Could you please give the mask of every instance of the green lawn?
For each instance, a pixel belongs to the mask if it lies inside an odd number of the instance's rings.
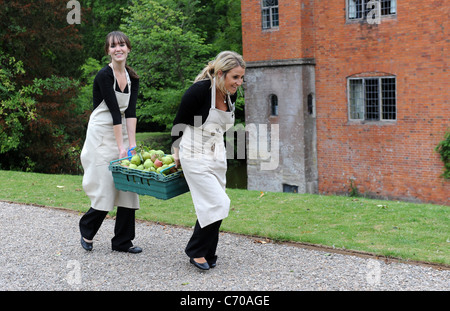
[[[170,137],[170,132],[139,132],[141,133],[136,133],[136,140],[139,145],[139,141],[140,142],[144,144],[144,146],[150,147],[152,149],[159,150],[159,149],[164,151],[169,154],[171,148],[172,140],[171,135]]]
[[[449,229],[450,219],[449,206],[426,204],[420,204],[349,197],[251,191],[239,189],[226,189],[232,202],[229,217],[223,221],[221,230],[265,237],[276,240],[304,242],[373,253],[380,255],[405,259],[450,264],[450,233]],[[59,207],[84,212],[89,208],[89,201],[82,189],[82,176],[40,174],[6,171],[0,171],[0,200]],[[160,200],[147,196],[141,196],[141,208],[136,215],[140,219],[187,226],[195,224],[196,217],[190,194],[186,193],[170,200]]]

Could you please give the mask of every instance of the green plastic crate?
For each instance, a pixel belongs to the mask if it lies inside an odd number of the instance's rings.
[[[141,195],[146,195],[156,197],[156,198],[166,200],[182,194],[188,192],[189,189],[182,171],[179,171],[165,176],[159,173],[143,171],[120,166],[119,161],[127,158],[120,159],[110,162],[109,169],[112,173],[116,189],[123,191],[135,192]]]

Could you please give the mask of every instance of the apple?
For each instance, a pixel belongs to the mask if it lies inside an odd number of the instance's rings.
[[[154,152],[151,156],[151,160],[154,162],[157,158],[158,160],[158,155],[155,153]]]
[[[141,160],[139,155],[137,154],[132,157],[130,162],[133,164],[135,164],[137,166],[141,164]]]
[[[164,156],[164,152],[162,150],[158,150],[154,153],[158,154],[158,158],[160,158]]]
[[[151,159],[146,159],[148,160],[145,160],[144,164],[143,164],[145,168],[150,168],[154,166],[153,161],[152,163]]]
[[[168,155],[169,156],[165,156],[161,158],[161,160],[163,164],[168,164],[166,165],[173,163],[173,159],[172,157]]]
[[[143,151],[145,152],[142,153],[142,157],[144,161],[144,162],[149,159],[151,158],[151,156],[150,152]]]
[[[154,162],[154,166],[157,168],[164,166],[163,165],[163,163],[158,159],[157,158]]]

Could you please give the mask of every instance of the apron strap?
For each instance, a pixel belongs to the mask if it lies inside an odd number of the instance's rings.
[[[128,87],[128,92],[131,93],[131,80],[129,76],[128,71],[125,69],[127,81]],[[117,79],[114,70],[113,63],[110,63],[113,73],[114,78],[114,82],[113,87],[114,91],[116,91],[116,87]]]
[[[213,82],[211,90],[211,108],[215,109],[216,95],[216,81],[214,76],[213,81]]]

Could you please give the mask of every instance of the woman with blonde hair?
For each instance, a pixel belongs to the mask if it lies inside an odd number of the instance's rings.
[[[182,165],[185,177],[189,187],[196,212],[197,219],[193,234],[186,247],[185,252],[190,258],[190,262],[199,269],[207,270],[216,266],[216,251],[219,235],[219,230],[222,220],[228,216],[230,200],[225,191],[227,162],[223,135],[234,123],[235,118],[234,114],[237,88],[243,83],[246,65],[241,55],[231,51],[223,51],[212,61],[208,64],[196,78],[193,85],[183,95],[178,111],[173,123],[172,133],[174,156],[177,165]]]

